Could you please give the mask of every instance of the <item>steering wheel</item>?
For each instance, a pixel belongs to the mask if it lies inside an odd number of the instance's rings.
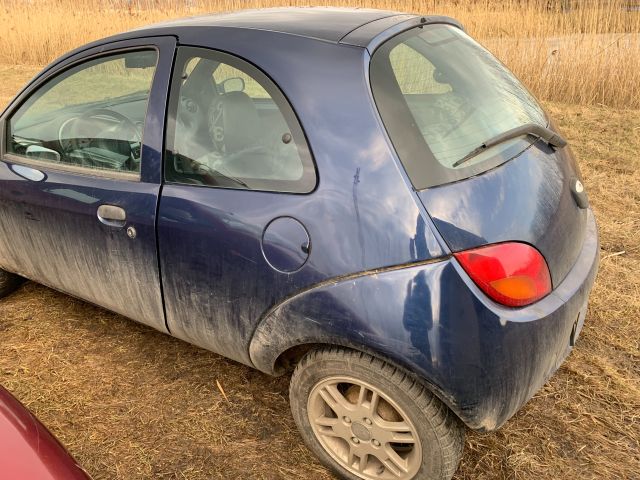
[[[187,129],[198,130],[203,122],[203,114],[196,101],[189,96],[181,95],[180,98],[180,104],[177,111],[178,115],[177,120],[183,124]]]
[[[140,131],[133,121],[124,115],[116,111],[104,108],[97,108],[86,111],[82,115],[62,124],[59,131],[58,139],[63,151],[68,152],[88,147],[92,144],[101,140],[114,140],[107,137],[102,137],[99,135],[109,132],[114,134],[115,140],[127,142],[142,142],[142,136]],[[117,121],[117,126],[102,129],[98,126],[96,121],[97,117],[107,117]],[[69,130],[68,135],[64,135],[64,131],[69,124]]]

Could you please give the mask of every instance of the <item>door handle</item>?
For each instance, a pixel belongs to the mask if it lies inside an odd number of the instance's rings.
[[[102,205],[98,208],[97,215],[99,221],[105,225],[112,227],[119,228],[123,228],[126,223],[126,214],[125,210],[120,207],[111,205]]]

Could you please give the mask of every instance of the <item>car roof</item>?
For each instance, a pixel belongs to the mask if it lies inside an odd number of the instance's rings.
[[[246,10],[224,13],[204,15],[173,20],[147,26],[137,30],[153,29],[155,33],[162,30],[168,31],[192,27],[220,27],[268,31],[307,37],[330,42],[337,43],[343,38],[360,27],[384,19],[391,21],[400,21],[416,15],[409,15],[398,12],[361,8],[308,7],[288,7]]]
[[[376,9],[331,7],[283,7],[277,8],[254,9],[196,16],[167,21],[144,26],[91,42],[66,53],[49,64],[34,80],[43,73],[63,63],[78,54],[113,43],[133,39],[160,36],[174,36],[179,38],[191,30],[196,31],[211,29],[231,30],[238,34],[244,30],[267,35],[289,35],[307,38],[330,43],[366,48],[372,53],[382,43],[392,36],[414,27],[432,23],[443,23],[453,25],[462,29],[460,23],[449,17],[437,16],[423,16]]]

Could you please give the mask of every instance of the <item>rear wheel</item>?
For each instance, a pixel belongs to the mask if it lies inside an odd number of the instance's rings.
[[[25,280],[18,276],[0,269],[0,299],[8,295],[14,291],[14,290]]]
[[[464,444],[464,427],[451,411],[421,384],[400,369],[369,355],[341,348],[322,348],[309,352],[299,363],[291,379],[290,398],[293,416],[305,442],[324,464],[346,479],[387,480],[449,480],[457,468]]]

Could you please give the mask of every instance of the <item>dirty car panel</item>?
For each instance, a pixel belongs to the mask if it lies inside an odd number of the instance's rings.
[[[146,107],[135,96],[87,103],[87,99],[107,97],[110,91],[107,87],[78,89],[76,77],[100,85],[100,66],[91,66],[97,61],[119,57],[136,60],[137,52],[153,51],[154,66],[160,72],[169,68],[172,61],[175,41],[172,37],[123,41],[77,53],[49,67],[10,105],[9,110],[19,108],[18,112],[26,111],[27,120],[18,125],[14,137],[11,122],[2,122],[3,162],[0,166],[0,266],[8,270],[109,309],[166,332],[160,287],[155,228],[155,218],[160,189],[158,156],[162,149],[162,128],[168,79],[150,69],[138,83],[148,87]],[[138,157],[138,165],[131,165],[130,171],[109,169],[96,162],[128,157],[120,153],[124,142],[111,139],[120,135],[111,125],[127,114],[133,117],[126,123],[139,131],[139,137],[126,144],[136,149],[131,157]],[[97,143],[89,144],[85,137],[93,134],[93,130],[83,132],[84,125],[72,128],[81,119],[89,123],[85,112],[94,113],[96,125],[108,124]],[[100,208],[117,209],[125,220],[100,218]],[[136,88],[124,83],[112,87],[112,97]],[[33,148],[31,136],[46,140],[47,147]],[[142,116],[136,119],[130,112],[141,111]],[[53,115],[47,114],[47,108],[58,108]],[[42,93],[40,104],[32,101]],[[16,148],[19,154],[7,153]]]

